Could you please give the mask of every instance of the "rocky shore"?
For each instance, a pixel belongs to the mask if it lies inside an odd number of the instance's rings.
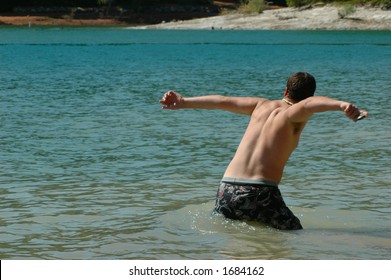
[[[259,14],[245,14],[234,11],[225,14],[214,16],[205,16],[200,18],[187,20],[174,20],[169,22],[165,22],[157,17],[154,18],[155,22],[162,22],[157,24],[150,24],[150,22],[143,24],[130,22],[117,17],[109,18],[92,18],[50,17],[41,15],[21,16],[10,15],[4,16],[0,16],[0,25],[35,26],[126,26],[130,28],[145,29],[212,29],[235,30],[391,30],[391,10],[384,10],[380,8],[325,5],[321,6],[298,8],[280,8],[268,9]]]
[[[391,30],[391,11],[372,7],[361,7],[343,6],[325,5],[325,6],[298,8],[283,8],[266,10],[259,14],[247,14],[233,13],[212,17],[196,19],[184,21],[178,21],[138,27],[136,28],[151,29],[213,29],[236,30]]]

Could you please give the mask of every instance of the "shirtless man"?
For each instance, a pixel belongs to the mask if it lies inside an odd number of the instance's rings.
[[[304,72],[298,72],[289,77],[284,95],[282,100],[268,100],[263,98],[247,97],[232,97],[217,95],[213,95],[185,98],[178,93],[171,91],[165,93],[160,103],[164,104],[162,108],[171,110],[193,108],[204,109],[219,109],[252,116],[234,157],[228,166],[219,187],[214,211],[232,219],[255,220],[278,229],[288,230],[303,229],[300,221],[285,204],[278,187],[282,177],[284,168],[291,154],[297,146],[302,132],[307,122],[314,113],[330,111],[342,111],[349,118],[355,121],[367,116],[367,112],[359,110],[356,106],[350,103],[320,96],[313,97],[316,87],[314,76]]]

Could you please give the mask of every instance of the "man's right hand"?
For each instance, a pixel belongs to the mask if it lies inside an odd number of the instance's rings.
[[[173,91],[169,91],[165,93],[160,101],[161,104],[163,104],[162,109],[167,109],[174,110],[182,108],[182,107],[184,100],[182,96],[180,94]]]

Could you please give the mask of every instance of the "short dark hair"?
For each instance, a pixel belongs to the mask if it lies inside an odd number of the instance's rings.
[[[297,72],[290,76],[287,81],[288,97],[298,102],[307,98],[314,95],[316,88],[316,82],[314,77],[310,74],[306,72]]]

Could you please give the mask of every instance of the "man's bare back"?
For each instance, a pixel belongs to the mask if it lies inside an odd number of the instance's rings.
[[[300,136],[306,124],[313,114],[329,111],[342,111],[349,118],[356,121],[367,116],[367,112],[359,110],[356,106],[351,103],[321,96],[313,96],[316,86],[315,80],[310,74],[303,72],[297,72],[288,79],[287,87],[282,100],[268,100],[263,98],[243,97],[234,97],[218,95],[209,95],[185,98],[178,93],[171,91],[164,94],[160,103],[164,104],[162,108],[172,110],[193,108],[213,110],[217,109],[250,116],[250,120],[247,128],[232,160],[226,170],[217,193],[215,212],[220,213],[229,218],[236,219],[256,220],[279,229],[302,229],[300,221],[285,204],[278,188],[286,164],[290,156],[299,143]]]
[[[300,136],[306,122],[300,123],[294,123],[290,121],[286,112],[292,106],[281,100],[267,101],[269,100],[260,100],[253,112],[248,126],[234,157],[225,172],[224,177],[268,180],[278,184],[281,180],[283,173],[284,167],[294,149],[297,147]]]

